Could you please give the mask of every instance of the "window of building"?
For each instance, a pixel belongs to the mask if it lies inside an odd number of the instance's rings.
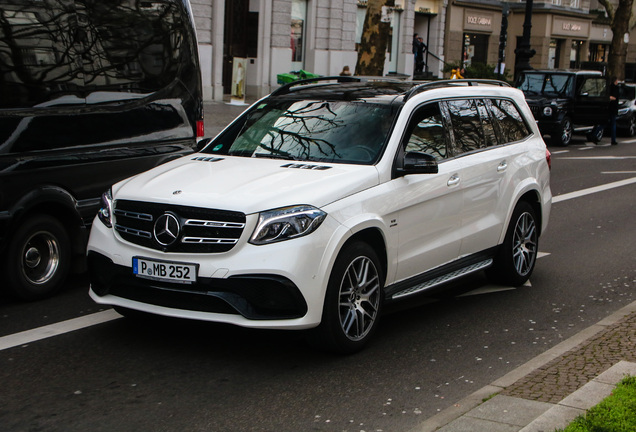
[[[291,33],[292,66],[292,70],[301,70],[304,66],[304,55],[307,14],[307,0],[292,0]]]
[[[549,44],[548,53],[548,69],[554,69],[560,67],[559,62],[562,41],[555,39],[551,39]]]
[[[488,35],[482,34],[474,34],[464,33],[463,56],[463,65],[468,66],[474,63],[481,63],[486,64],[488,55]]]
[[[583,41],[572,40],[572,43],[570,53],[570,68],[576,69],[580,68],[581,56],[581,48],[583,44]]]

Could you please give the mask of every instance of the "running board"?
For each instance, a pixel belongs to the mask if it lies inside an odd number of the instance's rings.
[[[391,299],[396,299],[412,295],[431,288],[454,280],[467,275],[484,269],[488,267],[493,263],[493,259],[488,259],[483,261],[473,264],[463,268],[435,278],[408,288],[404,290],[392,295]]]

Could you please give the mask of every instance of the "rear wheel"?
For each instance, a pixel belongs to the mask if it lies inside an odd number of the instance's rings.
[[[592,131],[587,134],[587,140],[596,144],[600,142],[603,138],[604,130],[603,126],[598,126],[597,124],[592,130]]]
[[[71,247],[68,233],[62,224],[56,219],[50,216],[41,215],[30,218],[20,225],[11,238],[7,252],[7,257],[5,265],[5,273],[8,279],[8,291],[16,297],[26,300],[34,300],[43,298],[51,295],[60,289],[68,274],[71,263]]]
[[[525,283],[529,278],[534,268],[538,252],[538,230],[535,212],[529,203],[523,201],[518,204],[513,213],[504,242],[501,246],[492,266],[487,271],[487,275],[492,281],[506,285],[519,286]]]
[[[628,137],[632,137],[636,135],[636,118],[635,116],[631,116],[629,120],[628,126],[625,132]]]
[[[355,242],[346,246],[338,256],[330,277],[324,302],[324,306],[321,325],[313,332],[314,341],[318,342],[322,348],[341,353],[353,353],[362,349],[376,330],[383,300],[383,277],[381,265],[376,253],[369,245],[363,242]]]

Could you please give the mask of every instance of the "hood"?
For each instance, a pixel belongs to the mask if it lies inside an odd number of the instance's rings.
[[[553,103],[560,105],[564,104],[568,102],[568,98],[556,98],[552,97],[552,98],[541,95],[531,94],[524,94],[527,103],[531,106],[542,106],[549,105]]]
[[[113,198],[174,204],[237,211],[248,214],[291,205],[305,204],[320,207],[379,184],[378,172],[374,166],[298,162],[276,159],[253,158],[220,156],[214,157],[199,153],[175,160],[121,182],[113,187]]]

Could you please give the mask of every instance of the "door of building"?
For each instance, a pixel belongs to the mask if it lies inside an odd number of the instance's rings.
[[[223,59],[223,77],[222,79],[224,94],[231,94],[232,77],[234,58],[257,58],[258,34],[258,11],[250,11],[250,0],[225,0],[224,34]],[[247,66],[249,69],[250,61]]]

